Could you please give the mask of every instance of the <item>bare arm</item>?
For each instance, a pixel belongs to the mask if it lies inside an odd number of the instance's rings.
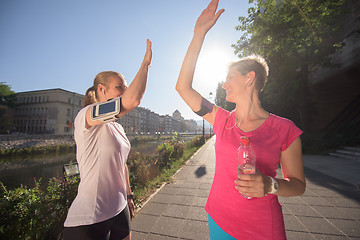
[[[212,0],[206,9],[202,13],[198,19],[195,26],[194,33],[193,37],[186,54],[182,65],[176,86],[176,89],[180,95],[191,109],[196,112],[199,111],[201,107],[202,97],[197,91],[192,88],[193,81],[195,69],[199,54],[205,38],[206,34],[216,22],[217,20],[224,11],[223,8],[216,13],[217,8],[219,0]],[[207,121],[213,124],[215,118],[216,112],[218,108],[214,105],[213,111],[210,113],[203,116]]]
[[[126,185],[126,189],[127,195],[132,195],[131,186],[130,187],[129,173],[127,165],[125,165],[125,171]],[[135,207],[132,199],[128,199],[128,204],[130,212],[131,219],[132,219],[134,215]]]
[[[121,111],[119,115],[117,116],[119,117],[123,116],[135,108],[139,105],[144,94],[146,88],[148,76],[148,70],[151,64],[152,56],[151,42],[148,38],[147,41],[147,48],[143,61],[137,74],[134,79],[129,86],[122,96],[122,102]]]
[[[302,153],[301,140],[299,136],[286,150],[282,152],[280,161],[284,179],[277,179],[279,184],[279,189],[276,193],[276,195],[285,197],[302,195],[305,191],[306,186],[306,182],[304,174],[304,170],[302,157]]]
[[[116,117],[121,117],[128,113],[139,105],[144,94],[146,87],[148,75],[148,70],[151,63],[152,58],[152,54],[151,41],[147,38],[147,47],[145,55],[142,63],[134,79],[126,90],[122,96],[121,107],[121,112]],[[90,111],[90,107],[86,113],[86,128],[89,128],[96,125],[103,124],[105,123],[99,120],[95,121],[91,120]]]

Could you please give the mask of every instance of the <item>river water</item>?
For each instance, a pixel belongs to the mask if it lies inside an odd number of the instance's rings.
[[[18,187],[22,185],[29,187],[34,187],[35,183],[35,180],[38,181],[41,179],[41,185],[46,186],[49,179],[53,177],[64,177],[64,164],[71,162],[76,162],[76,157],[75,153],[63,153],[65,154],[58,155],[35,157],[27,157],[23,159],[17,159],[16,161],[1,163],[0,166],[0,181],[5,185],[7,189],[10,189]],[[153,141],[143,142],[136,144],[132,144],[131,151],[138,151],[144,153],[149,152],[153,152],[159,144],[163,143],[163,140],[159,140],[157,141]],[[187,138],[182,139],[184,140],[189,140],[193,138],[191,137]]]

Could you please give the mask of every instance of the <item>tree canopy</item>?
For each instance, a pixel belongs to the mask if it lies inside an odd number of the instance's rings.
[[[239,17],[240,25],[236,26],[236,30],[242,31],[243,34],[234,46],[236,55],[242,57],[253,54],[258,54],[265,58],[269,64],[270,72],[267,85],[260,96],[264,108],[275,113],[292,119],[305,129],[308,120],[307,116],[311,111],[311,83],[309,79],[309,72],[321,66],[329,64],[328,56],[341,46],[338,35],[339,25],[344,8],[345,0],[269,0],[259,1],[249,0],[251,6],[248,10],[248,17]]]
[[[16,102],[16,97],[15,92],[11,90],[11,87],[3,82],[0,82],[0,118],[2,118],[4,114],[5,115],[9,108],[15,108]],[[6,120],[2,119],[0,120],[3,122]]]
[[[235,104],[230,102],[227,102],[226,99],[226,92],[222,87],[222,86],[224,83],[225,82],[220,82],[217,87],[215,97],[215,103],[216,105],[221,107],[229,111],[233,110],[235,108]]]
[[[15,95],[16,93],[10,89],[12,88],[4,82],[0,82],[0,105],[5,105],[13,108],[15,105],[16,100]]]

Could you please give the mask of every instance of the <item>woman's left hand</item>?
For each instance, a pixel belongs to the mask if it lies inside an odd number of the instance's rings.
[[[128,199],[128,205],[129,207],[131,220],[133,219],[135,211],[135,208],[134,203],[132,199]]]
[[[152,59],[152,44],[150,40],[148,38],[146,41],[147,45],[146,52],[143,60],[143,64],[144,64],[148,67],[150,67]]]
[[[237,180],[235,180],[236,185],[235,187],[242,195],[250,197],[259,197],[257,198],[263,197],[267,194],[269,186],[269,177],[263,175],[261,171],[257,169],[256,170],[256,174],[239,174]]]

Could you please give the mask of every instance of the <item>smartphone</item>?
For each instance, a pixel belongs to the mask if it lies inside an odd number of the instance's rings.
[[[108,100],[107,102],[103,102],[95,103],[91,106],[91,120],[95,121],[100,120],[104,122],[108,122],[117,119],[115,116],[119,114],[121,109],[121,99],[122,98],[119,97]]]

